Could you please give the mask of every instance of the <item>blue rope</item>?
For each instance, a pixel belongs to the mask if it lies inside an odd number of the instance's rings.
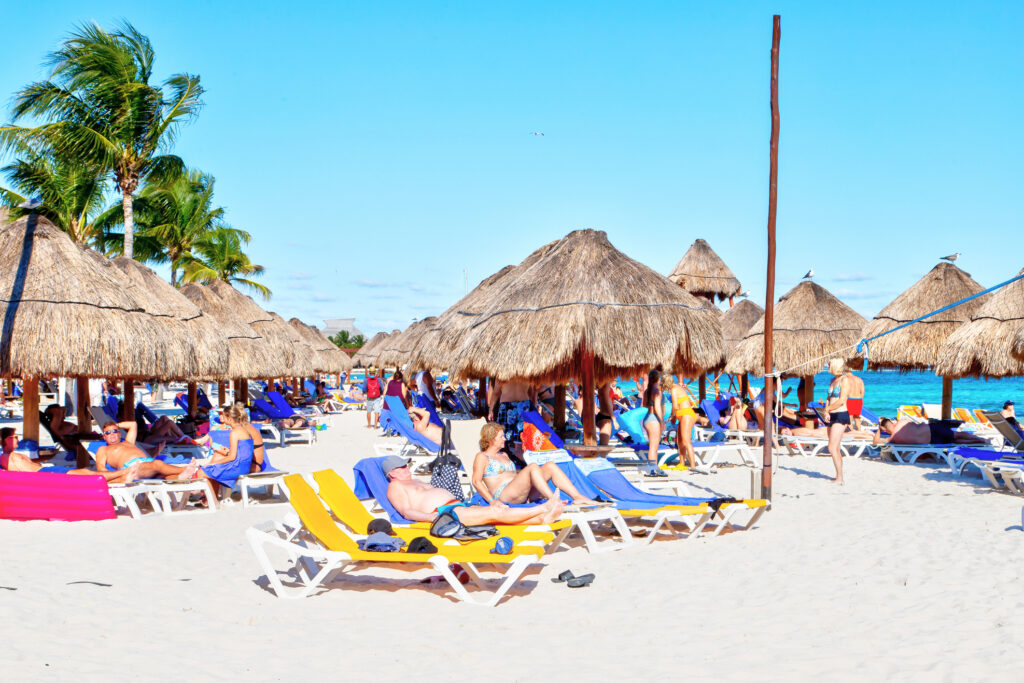
[[[908,326],[922,321],[928,318],[953,308],[1013,283],[1020,279],[1024,278],[1024,273],[1008,280],[949,305],[943,307],[915,319],[899,325],[892,329],[871,337],[861,339],[856,348],[857,356],[864,350],[864,365],[863,370],[867,369],[868,362],[869,342],[897,331]]]

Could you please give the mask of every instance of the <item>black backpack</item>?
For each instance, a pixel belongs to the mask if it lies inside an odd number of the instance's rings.
[[[442,439],[438,456],[428,465],[431,473],[430,485],[448,491],[456,501],[466,501],[459,479],[459,473],[462,468],[460,459],[450,452],[450,420],[445,419],[442,434]]]

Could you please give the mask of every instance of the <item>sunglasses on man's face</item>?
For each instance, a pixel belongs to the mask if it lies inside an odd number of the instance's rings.
[[[113,429],[115,430],[111,430],[103,431],[102,434],[105,435],[112,435],[119,434],[119,430],[117,429]]]

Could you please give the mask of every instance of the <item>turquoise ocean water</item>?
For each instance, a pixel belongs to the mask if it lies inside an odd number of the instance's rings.
[[[882,416],[894,416],[899,406],[904,404],[941,403],[941,378],[927,372],[864,371],[855,373],[864,380],[866,389],[865,404],[871,411]],[[999,410],[1007,399],[1019,403],[1024,400],[1024,377],[994,380],[971,379],[953,380],[953,406],[972,409]],[[832,377],[828,372],[816,374],[814,394],[817,400],[823,400]],[[797,403],[796,392],[798,380],[783,380],[783,390],[790,387],[794,390],[783,400],[787,403]],[[635,384],[631,381],[620,381],[619,385],[626,393],[636,393]],[[750,386],[759,389],[763,387],[763,379],[750,377]],[[724,390],[729,390],[729,378],[723,377],[719,386]],[[692,381],[688,386],[696,396],[697,381]]]

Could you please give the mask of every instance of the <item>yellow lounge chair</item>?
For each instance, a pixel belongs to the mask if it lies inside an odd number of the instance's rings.
[[[920,407],[915,405],[901,405],[897,415],[897,419],[903,416],[906,416],[915,419],[924,419],[924,416]]]
[[[963,408],[954,408],[953,413],[954,417],[962,422],[967,423],[973,423],[977,422],[976,420],[967,409]]]
[[[985,414],[981,409],[974,409],[973,413],[976,418],[976,422],[983,424],[990,424],[990,421]]]
[[[459,599],[470,604],[493,607],[516,582],[527,567],[537,562],[545,553],[540,546],[516,546],[509,555],[494,554],[477,542],[468,546],[441,545],[437,554],[398,552],[375,552],[360,550],[355,539],[335,523],[308,483],[298,474],[285,477],[285,484],[289,490],[289,499],[301,523],[289,528],[288,523],[269,522],[247,529],[246,535],[271,587],[278,597],[296,598],[308,596],[320,586],[326,586],[338,575],[348,570],[383,564],[415,569],[429,567],[440,573]],[[300,585],[297,590],[289,591],[285,587],[267,552],[269,547],[277,547],[288,555],[292,565],[288,573],[294,575]],[[477,587],[492,591],[489,597],[482,601],[475,599],[449,568],[455,561],[463,566]],[[490,586],[480,575],[477,564],[508,565],[498,586]]]
[[[361,534],[376,517],[367,510],[341,476],[333,470],[329,469],[312,473],[319,489],[318,494],[338,519],[355,533]],[[560,529],[570,527],[569,521],[559,520],[551,526],[515,526],[497,525],[501,534],[510,537],[515,541],[532,540],[548,544],[556,537],[551,529],[556,525]],[[418,536],[425,536],[430,524],[423,522],[404,527],[400,525],[393,525],[394,534],[407,541]]]

